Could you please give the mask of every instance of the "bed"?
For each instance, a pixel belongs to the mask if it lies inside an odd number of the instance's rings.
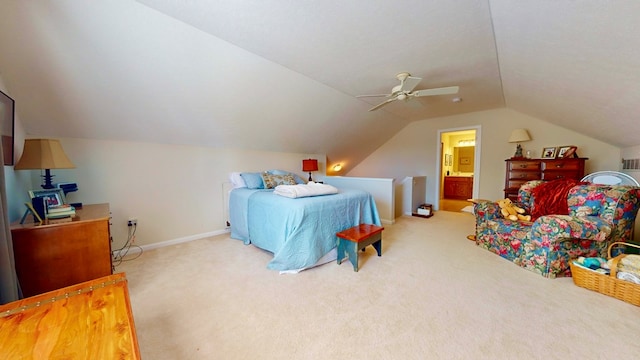
[[[336,248],[336,233],[350,227],[365,223],[381,225],[378,212],[372,194],[361,190],[347,189],[339,189],[337,194],[297,198],[289,198],[275,194],[272,189],[259,189],[237,188],[232,190],[229,196],[229,212],[231,227],[231,237],[273,253],[273,259],[268,263],[267,268],[282,271],[296,271],[320,264],[332,250]]]

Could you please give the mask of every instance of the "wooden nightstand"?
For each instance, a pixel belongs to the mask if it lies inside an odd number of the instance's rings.
[[[71,222],[39,225],[35,224],[13,224],[11,227],[16,273],[25,297],[31,296],[45,292],[112,274],[112,266],[109,204],[85,205],[76,211],[76,215]]]

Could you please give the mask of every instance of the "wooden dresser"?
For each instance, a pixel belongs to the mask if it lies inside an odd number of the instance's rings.
[[[521,185],[528,181],[541,179],[544,180],[551,180],[564,178],[581,180],[583,178],[585,169],[585,162],[589,158],[563,158],[559,159],[506,159],[506,165],[505,186],[504,190],[505,196],[513,201],[517,200],[518,191]]]
[[[125,274],[120,273],[81,283],[3,305],[0,305],[0,352],[2,359],[140,359],[139,349]]]
[[[27,297],[112,274],[112,266],[109,204],[95,204],[76,209],[76,215],[71,222],[39,225],[35,224],[15,224],[11,226],[16,273],[24,296]]]

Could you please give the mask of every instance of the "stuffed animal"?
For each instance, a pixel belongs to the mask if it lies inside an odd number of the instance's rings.
[[[526,212],[523,208],[514,205],[510,199],[506,198],[507,199],[498,200],[497,202],[501,210],[501,214],[507,219],[514,221],[519,221],[517,220],[526,221],[530,221],[532,216],[523,214]]]

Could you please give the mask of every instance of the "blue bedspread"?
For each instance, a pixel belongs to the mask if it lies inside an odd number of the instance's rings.
[[[267,267],[276,270],[295,270],[312,266],[323,256],[336,247],[336,233],[362,223],[381,225],[378,212],[372,195],[365,191],[340,189],[338,194],[291,199],[274,194],[272,190],[253,190],[241,188],[230,192],[230,206],[231,238],[243,240],[246,245],[251,243],[258,247],[273,253],[274,257]]]

